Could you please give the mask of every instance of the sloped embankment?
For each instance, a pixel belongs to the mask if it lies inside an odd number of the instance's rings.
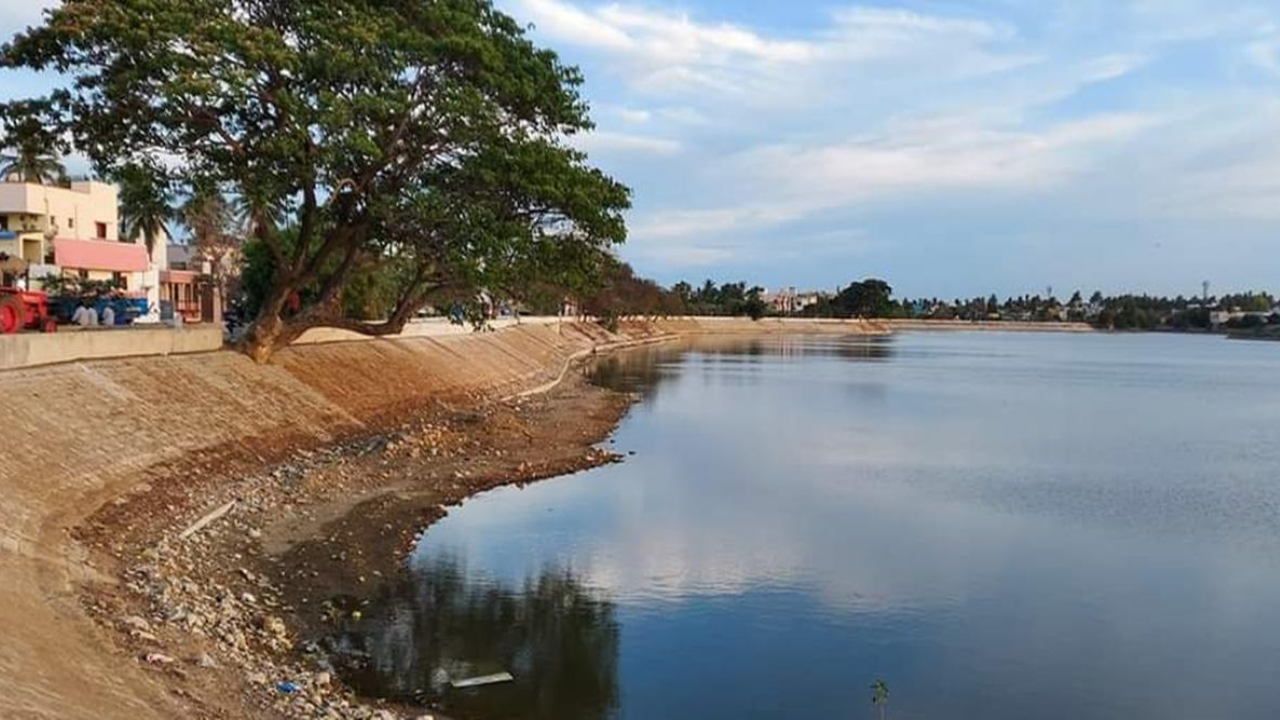
[[[0,718],[136,718],[173,716],[176,711],[158,685],[108,651],[105,639],[79,608],[72,583],[97,575],[69,540],[70,529],[95,510],[143,480],[146,469],[196,451],[239,445],[266,458],[290,446],[324,443],[360,430],[403,407],[429,400],[463,403],[520,392],[553,381],[572,358],[598,347],[661,336],[655,327],[637,327],[622,335],[610,335],[596,327],[568,324],[528,326],[474,335],[310,346],[287,350],[272,365],[260,366],[233,352],[88,362],[0,373],[0,452],[0,577],[5,599],[0,609]]]
[[[490,333],[303,346],[283,351],[272,365],[260,366],[235,353],[93,361],[0,373],[0,532],[0,577],[5,601],[0,606],[0,718],[169,718],[183,713],[157,681],[111,651],[110,640],[82,611],[74,585],[82,579],[108,579],[70,539],[72,530],[97,509],[137,488],[152,467],[203,454],[217,458],[228,449],[268,462],[293,448],[319,445],[365,431],[409,408],[428,402],[447,402],[461,406],[545,388],[561,378],[573,359],[598,350],[683,334],[807,332],[859,333],[877,330],[860,324],[775,326],[738,321],[682,321],[627,325],[619,335],[585,324],[527,325]]]

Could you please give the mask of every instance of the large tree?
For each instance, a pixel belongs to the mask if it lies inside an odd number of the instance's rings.
[[[839,315],[846,317],[853,316],[871,318],[887,317],[893,313],[892,288],[888,283],[880,279],[871,278],[852,283],[835,296],[832,302],[833,307]]]
[[[57,70],[73,78],[69,87],[53,92],[45,121],[71,135],[102,175],[112,176],[124,165],[149,167],[182,186],[216,187],[250,209],[250,235],[270,259],[269,283],[245,345],[261,361],[311,327],[331,324],[374,335],[398,332],[417,309],[444,296],[467,297],[482,289],[583,276],[606,247],[623,240],[628,190],[599,172],[567,144],[567,136],[590,128],[579,72],[531,43],[517,23],[484,0],[227,0],[68,0],[48,13],[44,25],[19,36],[2,50],[5,64]],[[342,292],[352,278],[371,271],[395,281],[396,300],[385,323],[356,322],[341,315]]]

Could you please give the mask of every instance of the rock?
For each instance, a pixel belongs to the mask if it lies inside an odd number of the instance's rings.
[[[207,669],[216,669],[220,667],[219,665],[213,657],[207,653],[202,653],[192,660],[199,667]]]
[[[146,620],[138,616],[129,616],[122,619],[120,623],[124,628],[141,632],[149,632],[151,629],[151,624]]]
[[[146,663],[150,664],[167,665],[175,662],[174,658],[159,652],[149,652],[143,658]]]
[[[329,687],[332,683],[332,674],[326,671],[323,671],[316,674],[315,679],[315,683],[317,687]]]
[[[287,627],[281,618],[274,616],[266,616],[261,621],[261,626],[264,632],[271,636],[281,639],[286,638],[288,633]]]

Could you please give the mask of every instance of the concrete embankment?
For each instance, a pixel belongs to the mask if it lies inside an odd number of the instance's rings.
[[[9,335],[0,335],[0,370],[13,369],[87,360],[128,357],[175,355],[218,351],[223,345],[223,333],[219,327],[211,325],[198,325],[177,330],[164,326],[139,326],[124,328],[62,328],[56,333],[37,333],[31,332]]]
[[[267,461],[290,448],[320,445],[373,428],[380,420],[427,402],[471,403],[533,391],[552,385],[576,358],[604,349],[684,335],[801,332],[857,333],[880,332],[883,328],[865,323],[761,323],[685,319],[624,326],[617,335],[590,324],[531,323],[492,332],[358,342],[325,342],[286,349],[270,365],[258,365],[233,352],[94,360],[0,372],[0,453],[0,583],[5,589],[0,608],[0,718],[140,718],[185,716],[186,711],[158,678],[115,650],[112,638],[85,615],[75,585],[82,580],[113,580],[112,569],[101,568],[71,539],[71,531],[96,510],[140,487],[150,470],[177,459],[241,444]]]

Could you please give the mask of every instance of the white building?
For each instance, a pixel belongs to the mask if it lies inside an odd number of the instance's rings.
[[[762,299],[771,309],[780,314],[796,314],[817,303],[824,297],[824,293],[808,291],[800,292],[794,287],[787,287],[774,292],[767,292],[762,295]]]

